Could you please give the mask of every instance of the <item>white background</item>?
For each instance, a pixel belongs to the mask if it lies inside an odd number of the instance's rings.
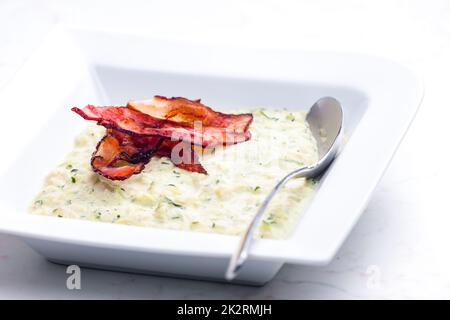
[[[82,290],[67,291],[65,267],[48,263],[19,240],[0,235],[0,298],[232,298],[236,299],[357,298],[450,298],[450,239],[449,180],[450,148],[449,137],[450,103],[448,97],[450,90],[450,0],[396,1],[329,0],[299,1],[240,0],[236,1],[36,1],[0,0],[0,88],[6,84],[55,23],[66,23],[105,28],[119,28],[142,31],[157,38],[189,42],[254,47],[273,47],[285,49],[304,49],[368,53],[387,57],[406,63],[423,73],[425,84],[425,96],[421,109],[362,217],[332,263],[326,267],[317,268],[286,265],[271,283],[259,288],[82,269]],[[3,148],[2,155],[9,156]]]

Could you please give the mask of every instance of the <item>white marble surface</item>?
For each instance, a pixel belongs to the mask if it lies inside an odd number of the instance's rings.
[[[405,62],[422,71],[425,79],[426,93],[421,109],[362,217],[330,266],[318,268],[286,265],[271,283],[259,288],[82,269],[82,290],[67,291],[65,268],[47,262],[18,239],[0,235],[0,298],[232,298],[237,299],[266,298],[450,298],[450,217],[448,190],[450,154],[448,147],[448,122],[450,111],[447,93],[450,87],[450,1],[350,1],[251,1],[247,0],[215,2],[211,1],[30,1],[1,0],[0,5],[0,87],[7,83],[53,24],[60,22],[107,28],[120,26],[127,29],[143,30],[158,38],[206,43],[216,43],[246,46],[364,52],[385,56]]]

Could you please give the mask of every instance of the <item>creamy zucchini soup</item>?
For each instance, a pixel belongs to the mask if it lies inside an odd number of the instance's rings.
[[[193,172],[177,167],[166,156],[152,157],[139,174],[134,174],[124,180],[111,180],[95,172],[91,166],[91,156],[99,140],[104,136],[107,129],[101,126],[91,125],[76,138],[73,149],[62,163],[47,175],[41,190],[31,204],[30,210],[32,214],[89,220],[138,226],[207,232],[237,235],[243,233],[264,199],[279,179],[289,172],[302,166],[312,164],[318,159],[316,143],[305,120],[305,112],[277,109],[236,109],[237,113],[253,113],[253,121],[250,126],[251,138],[245,142],[206,150],[199,160],[207,174]],[[314,181],[298,178],[285,184],[272,201],[258,230],[258,237],[281,239],[289,235],[312,195],[314,190]]]

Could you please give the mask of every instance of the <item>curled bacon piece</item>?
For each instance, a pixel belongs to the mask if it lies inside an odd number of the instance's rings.
[[[201,148],[239,143],[250,139],[250,133],[248,129],[253,119],[252,114],[242,114],[236,115],[217,112],[195,100],[190,100],[183,98],[167,98],[156,95],[152,100],[130,101],[125,108],[112,106],[100,107],[89,105],[81,109],[75,107],[71,109],[87,120],[92,120],[108,129],[107,133],[98,144],[96,150],[92,156],[91,163],[94,171],[112,180],[123,180],[142,171],[152,156],[167,157],[178,167],[193,172],[208,174],[199,161],[196,149]]]
[[[253,119],[251,114],[236,115],[219,113],[197,102],[182,98],[175,98],[165,100],[167,107],[167,112],[163,114],[164,109],[160,106],[152,108],[155,104],[140,102],[130,102],[129,105],[134,107],[115,107],[111,106],[99,107],[89,105],[81,109],[76,107],[71,109],[87,120],[96,121],[100,125],[126,133],[130,135],[143,136],[155,135],[162,137],[181,140],[189,143],[206,147],[213,147],[217,145],[227,145],[247,141],[251,136],[248,128]],[[151,112],[155,115],[169,117],[164,119],[156,117],[151,114],[141,112]],[[188,101],[187,107],[183,108],[181,99]],[[158,97],[157,102],[164,98]],[[177,116],[176,112],[180,112]]]
[[[131,109],[136,110],[156,118],[170,120],[186,126],[191,126],[196,122],[200,122],[205,127],[218,128],[225,129],[236,134],[242,134],[246,133],[252,121],[253,117],[251,113],[243,114],[225,114],[214,110],[200,103],[201,99],[195,100],[191,100],[180,97],[167,98],[162,96],[156,96],[152,99],[148,100],[132,100],[128,102],[127,107]]]
[[[153,154],[162,142],[162,139],[158,137],[146,137],[139,140],[130,139],[131,137],[116,131],[108,130],[108,132],[100,141],[97,145],[96,150],[92,156],[91,161],[91,165],[94,171],[112,180],[122,180],[126,179],[132,175],[140,173],[148,162]]]
[[[132,175],[140,173],[150,160],[152,156],[167,157],[178,167],[188,171],[207,174],[206,170],[198,161],[198,156],[192,146],[183,142],[166,140],[158,137],[132,137],[115,130],[108,130],[108,132],[99,142],[91,159],[91,165],[96,172],[112,180],[122,180],[126,179]],[[174,149],[176,154],[171,154]]]

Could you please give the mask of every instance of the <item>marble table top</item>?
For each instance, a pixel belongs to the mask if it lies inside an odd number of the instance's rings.
[[[16,238],[0,235],[0,298],[102,298],[199,299],[203,298],[230,299],[255,299],[450,298],[450,214],[446,183],[450,180],[447,124],[450,114],[447,98],[450,78],[450,3],[444,0],[428,1],[379,1],[365,2],[353,0],[336,1],[255,1],[247,0],[216,2],[197,0],[186,2],[142,1],[132,0],[123,5],[124,1],[30,1],[2,0],[0,7],[0,88],[6,84],[55,23],[68,23],[109,29],[119,22],[129,30],[145,30],[156,38],[223,45],[360,52],[384,56],[405,63],[422,72],[425,83],[425,97],[417,116],[360,220],[331,264],[325,267],[284,266],[274,280],[263,287],[252,287],[84,269],[82,273],[82,290],[66,289],[66,268],[48,262]]]

